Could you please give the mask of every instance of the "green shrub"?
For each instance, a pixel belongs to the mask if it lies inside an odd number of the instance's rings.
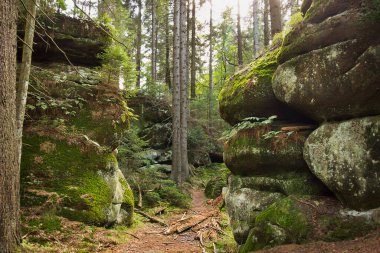
[[[154,207],[158,206],[161,200],[159,193],[155,192],[148,192],[144,195],[143,199],[144,203],[144,206],[150,207]]]
[[[189,208],[190,206],[191,198],[187,194],[183,193],[180,189],[175,186],[163,186],[158,191],[160,196],[164,201],[169,203],[170,205],[175,206],[181,208]]]

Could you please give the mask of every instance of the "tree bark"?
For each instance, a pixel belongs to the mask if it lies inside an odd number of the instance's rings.
[[[166,25],[165,30],[165,81],[168,86],[169,90],[173,89],[172,88],[171,80],[170,61],[170,43],[169,22],[170,8],[169,10],[170,4],[168,0],[167,5],[167,10],[165,24]]]
[[[20,242],[20,216],[19,191],[20,179],[19,164],[18,141],[16,117],[16,51],[16,0],[2,0],[0,3],[0,253],[17,252],[17,246]]]
[[[240,7],[240,0],[238,0],[238,6],[237,23],[237,32],[238,56],[238,62],[239,66],[243,65],[243,58],[242,39],[241,24]]]
[[[259,14],[258,5],[258,0],[253,0],[253,39],[254,45],[253,43],[254,53],[254,58],[258,57],[260,49],[259,40],[259,19],[258,12]]]
[[[136,69],[137,75],[136,84],[136,88],[139,89],[141,84],[140,85],[141,79],[141,57],[142,37],[142,0],[137,0],[138,9],[137,22],[137,40],[136,45],[137,49],[136,56]]]
[[[182,185],[189,175],[187,152],[187,128],[188,106],[188,68],[187,59],[188,49],[187,45],[186,4],[186,0],[174,0],[174,37],[173,60],[173,128],[172,165],[173,167],[171,177],[178,185]]]
[[[195,14],[196,16],[196,7],[195,0],[192,0],[192,10],[191,29],[192,33],[191,34],[191,53],[192,51],[191,58],[191,99],[195,99],[196,97],[196,39],[196,19]]]
[[[212,102],[213,84],[213,71],[212,67],[213,57],[213,50],[212,37],[213,31],[212,12],[212,0],[210,0],[210,17],[209,36],[209,84],[208,103],[208,124],[209,130],[212,126]]]
[[[271,25],[271,34],[273,39],[274,35],[282,31],[282,23],[281,8],[281,4],[280,0],[269,0],[270,9]]]
[[[270,0],[264,0],[264,46],[268,46],[269,44],[270,39],[269,28],[269,8],[268,1]]]
[[[181,0],[181,9],[180,7],[181,17],[180,21],[181,23],[181,49],[180,47],[181,61],[180,63],[181,67],[181,78],[180,82],[181,86],[181,109],[180,113],[181,117],[181,174],[180,186],[189,176],[188,158],[187,141],[187,132],[188,128],[187,124],[188,112],[188,73],[188,48],[187,19],[187,11],[186,0]]]
[[[37,7],[39,0],[29,0],[25,3],[28,10],[26,13],[26,19],[24,31],[25,31],[24,38],[24,43],[22,53],[22,61],[20,69],[19,79],[17,83],[16,98],[16,117],[18,134],[19,142],[19,160],[21,161],[22,135],[26,103],[28,90],[31,67],[32,53],[34,37],[35,26],[35,22]]]
[[[155,89],[157,78],[157,70],[156,66],[157,62],[157,29],[156,25],[157,25],[156,9],[156,5],[155,1],[157,0],[151,0],[152,14],[152,38],[152,43],[151,47],[152,53],[151,59],[152,63],[152,71],[151,75],[152,81],[152,86],[153,90],[152,91],[156,90]]]
[[[181,135],[180,137],[181,131],[180,126],[181,120],[180,111],[181,113],[180,103],[180,0],[174,0],[174,30],[173,34],[174,39],[173,46],[173,86],[172,91],[173,93],[172,98],[173,118],[172,125],[173,129],[172,142],[172,169],[171,178],[178,184],[180,183],[181,167]]]

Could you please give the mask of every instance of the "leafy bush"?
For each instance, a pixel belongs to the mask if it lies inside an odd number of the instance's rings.
[[[163,186],[158,192],[160,196],[164,201],[169,203],[170,205],[182,208],[188,208],[190,207],[191,199],[188,195],[184,193],[178,188],[174,185],[170,185],[172,186]]]

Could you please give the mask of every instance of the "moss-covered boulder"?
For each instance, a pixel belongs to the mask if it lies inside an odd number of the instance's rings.
[[[262,124],[239,130],[231,137],[227,140],[224,146],[224,160],[227,167],[231,170],[233,174],[246,176],[251,175],[258,175],[267,173],[271,174],[276,171],[298,171],[307,170],[307,166],[303,158],[302,151],[303,145],[310,131],[282,131],[281,128],[285,125],[267,124]]]
[[[49,206],[52,201],[48,196],[55,196],[54,207],[57,213],[68,218],[92,224],[110,226],[116,223],[123,224],[130,224],[132,220],[134,201],[132,192],[124,176],[118,167],[118,163],[115,156],[118,144],[129,124],[128,118],[130,114],[126,105],[126,100],[116,87],[103,83],[100,74],[96,71],[82,67],[74,68],[63,65],[46,65],[32,68],[31,83],[27,103],[27,116],[24,128],[21,174],[22,206],[27,207]]]
[[[300,119],[300,116],[275,98],[272,88],[272,76],[278,65],[276,58],[279,51],[279,48],[271,50],[266,54],[253,62],[245,68],[233,75],[223,88],[219,96],[219,108],[221,117],[230,124],[233,125],[241,121],[245,118],[253,116],[258,117],[269,117],[276,114],[281,119],[291,120],[292,119]]]
[[[230,186],[230,190],[234,191],[241,188],[248,188],[259,191],[272,192],[276,192],[281,193],[287,196],[292,195],[306,195],[321,196],[330,194],[329,190],[309,171],[301,171],[297,172],[276,172],[272,174],[268,174],[259,176],[246,177],[238,176],[230,176],[229,180],[231,181]]]
[[[350,1],[342,0],[327,1],[321,0],[313,0],[305,14],[303,22],[296,27],[285,37],[282,48],[278,56],[278,60],[281,65],[277,68],[272,84],[275,96],[281,101],[302,112],[314,120],[319,121],[347,119],[357,117],[375,115],[380,113],[380,92],[379,88],[380,72],[380,24],[379,18],[380,8],[377,0]]]
[[[345,204],[356,209],[366,209],[375,208],[380,206],[380,165],[379,161],[380,153],[380,116],[375,116],[346,121],[339,123],[326,123],[312,133],[308,138],[305,144],[304,155],[307,162],[312,172]]]
[[[239,253],[245,253],[257,250],[270,248],[278,245],[295,243],[300,244],[319,240],[332,242],[331,241],[349,240],[364,235],[378,227],[372,220],[367,218],[363,215],[348,215],[334,198],[320,197],[312,198],[308,197],[290,196],[289,197],[280,199],[275,202],[263,211],[256,215],[254,225],[250,231],[246,241],[239,249]]]
[[[42,129],[36,134],[33,129],[26,129],[23,140],[23,151],[21,171],[22,206],[41,206],[47,199],[38,197],[38,191],[42,191],[57,194],[59,200],[56,207],[59,214],[68,218],[98,225],[111,225],[115,223],[130,224],[132,220],[134,202],[132,192],[118,166],[115,156],[102,150],[95,144],[79,136],[72,135],[66,136],[47,128]]]
[[[216,176],[208,181],[205,188],[205,194],[207,198],[214,199],[222,195],[223,188],[227,186],[227,178],[224,176]]]
[[[247,238],[250,230],[253,226],[257,214],[262,211],[278,199],[285,197],[280,193],[267,192],[259,191],[248,188],[240,188],[236,189],[230,184],[234,182],[229,182],[229,188],[225,196],[225,201],[226,207],[230,220],[230,225],[232,229],[233,233],[235,239],[238,244],[243,244]]]

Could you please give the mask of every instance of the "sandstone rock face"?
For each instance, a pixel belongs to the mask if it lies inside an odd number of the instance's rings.
[[[338,0],[330,1],[314,0],[306,13],[302,23],[287,35],[277,58],[281,64],[275,72],[272,87],[277,98],[315,120],[320,122],[332,120],[339,120],[365,116],[380,114],[380,92],[379,88],[380,72],[380,26],[377,20],[372,18],[373,12],[379,11],[372,0],[354,1],[346,1]]]
[[[234,174],[247,176],[250,175],[259,175],[265,173],[271,173],[275,171],[292,171],[307,170],[307,166],[302,155],[302,149],[304,141],[310,132],[282,132],[278,130],[282,127],[277,127],[269,125],[259,125],[255,127],[240,130],[225,143],[224,148],[224,160],[227,166]]]
[[[279,119],[298,120],[302,118],[301,116],[279,101],[275,97],[271,86],[272,84],[272,76],[278,65],[277,64],[276,57],[279,51],[279,47],[269,52],[265,55],[253,62],[244,69],[234,74],[223,88],[219,96],[219,107],[221,116],[224,120],[233,125],[241,121],[245,118],[253,116],[258,117],[269,117],[273,115],[277,115]]]
[[[272,193],[259,191],[248,188],[240,188],[236,189],[232,184],[235,182],[229,182],[228,190],[225,196],[225,201],[228,214],[230,218],[230,225],[232,228],[235,240],[240,244],[244,243],[248,235],[249,231],[254,223],[257,214],[275,201],[284,196],[280,193]]]
[[[32,75],[38,78],[39,82],[32,82],[27,105],[27,113],[30,117],[25,122],[23,142],[27,145],[23,145],[21,168],[21,206],[26,207],[44,206],[46,199],[42,198],[39,193],[55,194],[59,200],[56,204],[57,214],[72,219],[96,225],[110,226],[117,223],[127,225],[132,223],[134,203],[133,193],[119,167],[114,151],[129,123],[121,119],[128,113],[124,99],[119,94],[118,88],[103,84],[97,72],[83,67],[79,68],[80,75],[69,66],[57,65],[38,68],[32,68]],[[36,90],[43,89],[48,96],[34,96]]]
[[[374,116],[346,121],[339,123],[327,123],[323,125],[311,134],[308,138],[305,144],[305,158],[311,170],[322,182],[328,186],[344,204],[356,209],[366,209],[380,207],[380,186],[379,182],[380,178],[380,116]]]
[[[99,66],[102,61],[98,58],[98,54],[102,53],[111,41],[110,37],[92,22],[87,20],[78,19],[56,13],[56,14],[50,16],[51,20],[47,18],[43,15],[38,18],[39,22],[43,25],[50,39],[41,28],[37,28],[37,32],[42,35],[43,41],[39,36],[35,35],[35,45],[32,59],[36,62],[60,62],[67,63],[67,60],[65,56],[54,43],[54,42],[64,51],[71,62],[78,65],[91,66]],[[19,36],[23,37],[22,33],[24,24],[19,24]],[[23,43],[19,43],[18,47],[21,49]],[[50,44],[46,45],[46,40]],[[52,23],[52,19],[55,23]]]

